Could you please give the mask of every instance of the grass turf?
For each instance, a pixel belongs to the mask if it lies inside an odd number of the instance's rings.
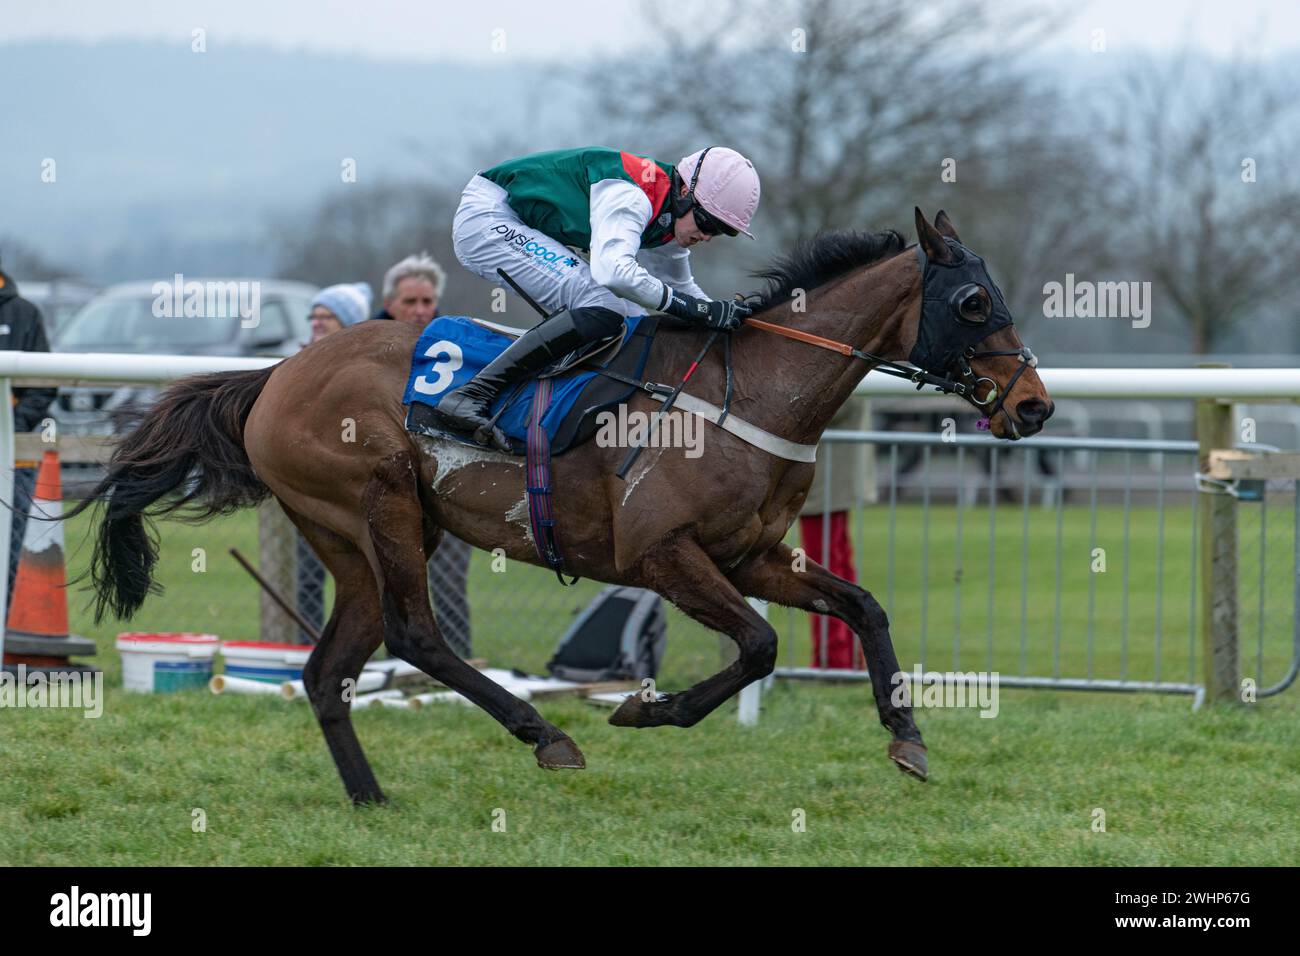
[[[1300,835],[1300,718],[1295,691],[1256,704],[1191,713],[1188,698],[1003,690],[997,719],[982,719],[974,709],[917,711],[930,750],[932,779],[921,785],[893,769],[867,687],[779,683],[767,694],[758,727],[738,727],[731,702],[695,728],[631,731],[606,725],[607,712],[577,700],[545,701],[540,709],[585,749],[589,770],[551,773],[536,768],[531,753],[478,709],[370,710],[355,715],[359,734],[391,806],[352,810],[308,708],[282,701],[191,693],[149,697],[121,691],[113,623],[94,629],[73,593],[73,630],[98,638],[108,693],[102,718],[87,721],[78,710],[0,710],[0,759],[10,771],[0,813],[0,865],[413,864],[852,864],[1167,865],[1293,864]],[[1155,512],[1131,512],[1129,633],[1121,632],[1121,513],[1103,507],[1094,543],[1087,510],[1066,508],[1062,524],[1062,641],[1055,643],[1055,521],[1035,509],[1027,558],[1030,582],[1023,645],[1020,624],[1020,525],[1016,510],[998,511],[992,664],[1004,672],[1050,674],[1108,677],[1154,676]],[[131,629],[208,629],[231,639],[257,634],[257,591],[223,551],[232,545],[256,554],[256,516],[246,513],[199,527],[165,523],[160,577],[169,593],[148,602]],[[986,611],[987,511],[966,510],[960,549],[952,506],[934,506],[929,517],[931,590],[924,611],[926,664],[942,668],[964,668],[984,667],[990,653]],[[475,650],[497,664],[540,670],[571,613],[600,587],[588,581],[564,592],[540,569],[513,567],[497,578],[477,552],[471,575]],[[1198,665],[1188,646],[1188,513],[1166,517],[1162,679],[1183,681]],[[921,660],[923,510],[904,505],[895,530],[894,636],[905,669]],[[660,686],[677,689],[717,669],[718,639],[674,615]],[[1264,682],[1281,675],[1289,645],[1289,593],[1265,587]],[[857,539],[860,577],[885,601],[886,510],[869,511]],[[807,663],[807,621],[774,608],[784,663]],[[1243,672],[1254,672],[1256,593],[1243,600]],[[83,521],[68,527],[72,573],[84,566]],[[1109,548],[1106,575],[1089,571],[1093,544]],[[1285,581],[1293,566],[1275,556],[1266,581]],[[193,548],[205,548],[207,571],[193,572]],[[956,600],[956,553],[962,554],[960,607]],[[1093,614],[1091,655],[1087,654],[1089,589]],[[1105,812],[1105,833],[1093,830],[1097,809]],[[194,832],[195,810],[203,811],[207,829]]]

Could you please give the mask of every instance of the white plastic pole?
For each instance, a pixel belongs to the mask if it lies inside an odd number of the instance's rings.
[[[369,671],[363,671],[356,680],[354,691],[359,694],[378,690],[383,687],[387,680],[387,675],[381,672]],[[287,700],[304,699],[308,696],[302,679],[283,682],[280,686],[281,693]]]
[[[0,351],[0,377],[19,379],[66,379],[82,381],[114,381],[159,383],[203,372],[230,372],[264,368],[277,363],[280,359],[250,357],[217,357],[99,353],[61,353]]]
[[[404,702],[404,696],[400,690],[391,689],[357,696],[352,703],[352,710],[359,710],[378,705],[391,706],[388,701],[399,701]]]
[[[223,675],[214,675],[209,682],[209,689],[214,694],[230,693],[239,694],[283,696],[280,684]]]
[[[1300,368],[1060,368],[1040,367],[1036,370],[1053,398],[1166,399],[1212,398],[1226,400],[1300,400]],[[274,365],[279,359],[244,357],[209,357],[98,353],[53,353],[0,351],[0,378],[32,380],[120,381],[158,383],[201,372],[247,370]],[[919,392],[906,380],[880,374],[867,374],[855,391],[856,395],[941,396],[929,387]]]

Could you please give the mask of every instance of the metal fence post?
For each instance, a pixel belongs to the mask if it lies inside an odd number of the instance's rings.
[[[288,600],[296,604],[296,529],[274,497],[263,502],[258,508],[260,567],[261,575]],[[290,644],[299,643],[298,625],[263,591],[260,596],[260,641]]]
[[[1202,480],[1198,504],[1202,532],[1200,544],[1200,567],[1202,603],[1200,623],[1202,651],[1202,671],[1207,703],[1236,701],[1238,689],[1238,644],[1236,498],[1222,489]],[[1196,415],[1198,450],[1198,472],[1208,474],[1210,452],[1215,449],[1231,449],[1235,444],[1233,405],[1203,398],[1197,402]]]

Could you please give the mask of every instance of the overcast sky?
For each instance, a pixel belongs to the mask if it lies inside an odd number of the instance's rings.
[[[640,5],[626,0],[472,0],[363,0],[187,0],[128,0],[106,4],[95,0],[0,0],[0,42],[46,38],[92,41],[114,38],[169,40],[188,44],[194,27],[206,28],[209,45],[226,42],[410,60],[492,59],[494,38],[510,57],[571,62],[587,57],[637,52],[645,34]],[[1093,29],[1105,29],[1108,50],[1172,49],[1186,42],[1217,55],[1229,55],[1241,49],[1262,57],[1300,50],[1300,3],[1295,0],[1094,0],[1086,5],[1077,0],[1041,0],[1046,5],[1078,13],[1054,42],[1061,48],[1087,52]],[[660,0],[654,8],[672,15],[689,16],[693,0]]]

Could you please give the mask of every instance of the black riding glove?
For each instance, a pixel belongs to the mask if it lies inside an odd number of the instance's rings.
[[[732,331],[740,327],[744,319],[751,315],[753,310],[742,303],[732,300],[709,300],[697,298],[671,289],[669,299],[663,311],[678,318],[690,321],[702,321],[708,328],[726,331]]]

